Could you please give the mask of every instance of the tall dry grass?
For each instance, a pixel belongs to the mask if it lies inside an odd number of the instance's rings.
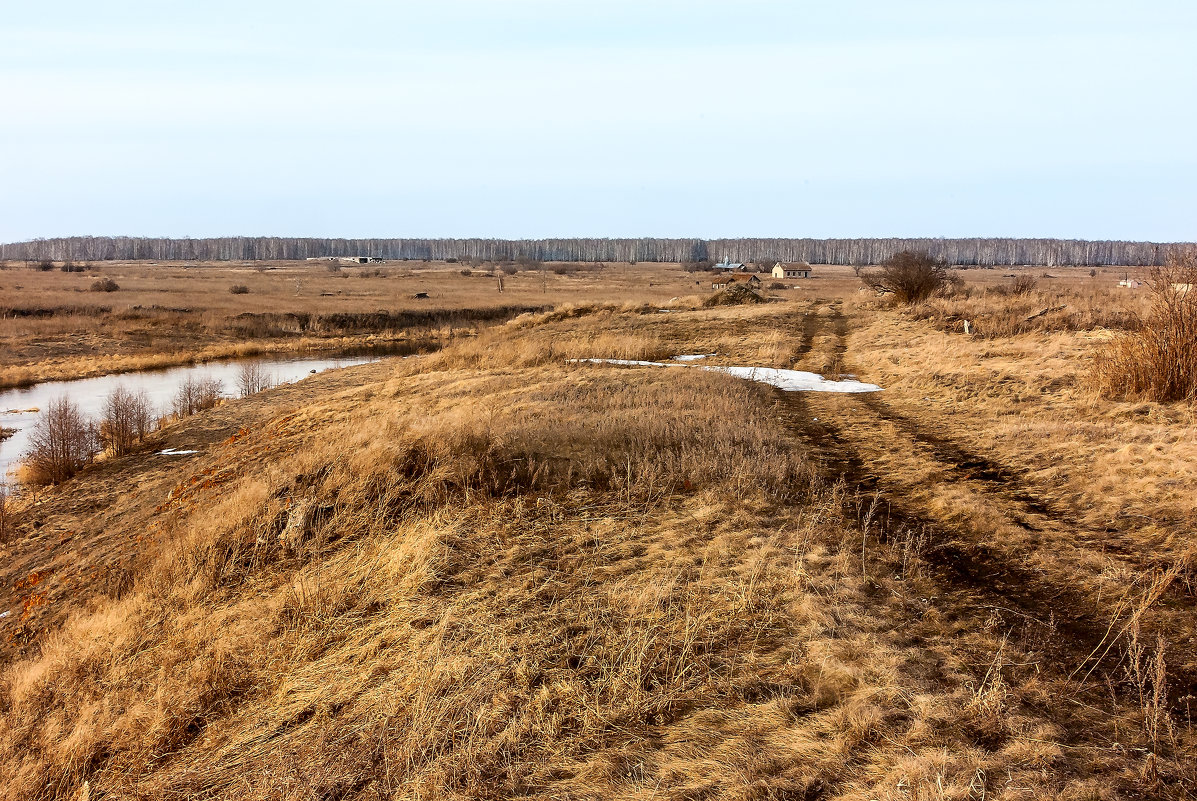
[[[1098,354],[1093,375],[1100,392],[1111,397],[1144,399],[1162,403],[1194,400],[1197,396],[1197,292],[1193,291],[1197,281],[1197,253],[1172,259],[1167,266],[1152,269],[1148,281],[1152,297],[1150,312],[1143,327],[1111,343]]]
[[[658,543],[649,559],[638,537],[646,509],[677,493],[797,499],[809,489],[810,476],[798,455],[770,428],[751,387],[701,373],[631,383],[597,371],[589,380],[558,370],[525,389],[467,375],[424,381],[424,388],[452,388],[446,407],[433,411],[377,402],[361,420],[322,432],[322,444],[264,474],[251,475],[205,510],[180,519],[174,540],[123,596],[75,619],[31,661],[4,673],[0,741],[0,781],[19,797],[68,797],[86,781],[110,793],[236,795],[248,775],[258,790],[299,780],[283,763],[299,766],[319,786],[335,788],[344,772],[366,770],[392,791],[478,792],[487,787],[525,788],[546,780],[539,766],[619,739],[622,728],[666,723],[694,706],[713,702],[736,686],[736,653],[772,638],[784,612],[761,577],[729,584]],[[321,735],[332,721],[358,745],[336,746]],[[261,737],[277,726],[291,733],[273,748]],[[353,680],[329,682],[328,669]]]

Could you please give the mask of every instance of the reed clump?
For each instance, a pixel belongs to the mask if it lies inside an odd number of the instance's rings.
[[[1152,300],[1148,317],[1139,329],[1112,342],[1099,353],[1092,373],[1098,389],[1107,397],[1140,399],[1163,403],[1194,400],[1197,396],[1197,292],[1193,292],[1197,279],[1197,253],[1173,258],[1166,266],[1152,269],[1148,279]]]

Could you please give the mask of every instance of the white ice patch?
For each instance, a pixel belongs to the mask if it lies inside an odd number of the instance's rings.
[[[199,450],[192,450],[176,449],[170,448],[159,452],[160,455],[190,455],[199,453]]]
[[[881,391],[881,386],[850,380],[828,380],[816,373],[775,368],[703,366],[703,370],[723,373],[737,377],[768,384],[786,391],[798,391],[844,393],[863,393]]]
[[[816,373],[801,371],[760,367],[714,366],[698,366],[705,371],[720,372],[735,377],[767,384],[788,391],[828,392],[833,393],[862,393],[882,391],[881,386],[852,380],[840,381],[828,380]],[[570,363],[590,363],[626,366],[668,367],[686,367],[691,365],[615,359],[591,359],[572,359]]]
[[[616,359],[608,359],[588,358],[586,359],[572,359],[568,361],[571,363],[585,363],[610,364],[624,366],[667,367],[679,367],[684,365],[644,361]]]
[[[692,354],[680,355],[672,357],[673,361],[686,362],[696,361],[716,355],[715,353],[707,353],[705,354]]]

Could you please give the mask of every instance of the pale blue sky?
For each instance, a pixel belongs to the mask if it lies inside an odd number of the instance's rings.
[[[373,236],[1043,236],[1172,240],[1197,239],[1197,4],[1189,0],[1126,2],[907,0],[684,2],[677,0],[443,0],[432,2],[131,1],[22,3],[0,0],[0,241],[75,234]]]

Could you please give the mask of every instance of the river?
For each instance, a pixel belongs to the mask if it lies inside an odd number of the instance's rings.
[[[28,446],[29,430],[49,401],[65,395],[78,406],[85,416],[98,422],[107,395],[119,385],[136,392],[144,390],[158,414],[166,414],[181,384],[188,378],[212,378],[222,382],[225,397],[236,394],[237,377],[242,365],[248,361],[257,361],[273,384],[296,382],[321,371],[376,361],[389,353],[372,353],[367,355],[313,358],[272,358],[224,360],[173,368],[116,374],[77,380],[45,382],[28,387],[0,391],[0,427],[16,430],[14,435],[0,442],[0,482],[13,482],[11,473]]]

